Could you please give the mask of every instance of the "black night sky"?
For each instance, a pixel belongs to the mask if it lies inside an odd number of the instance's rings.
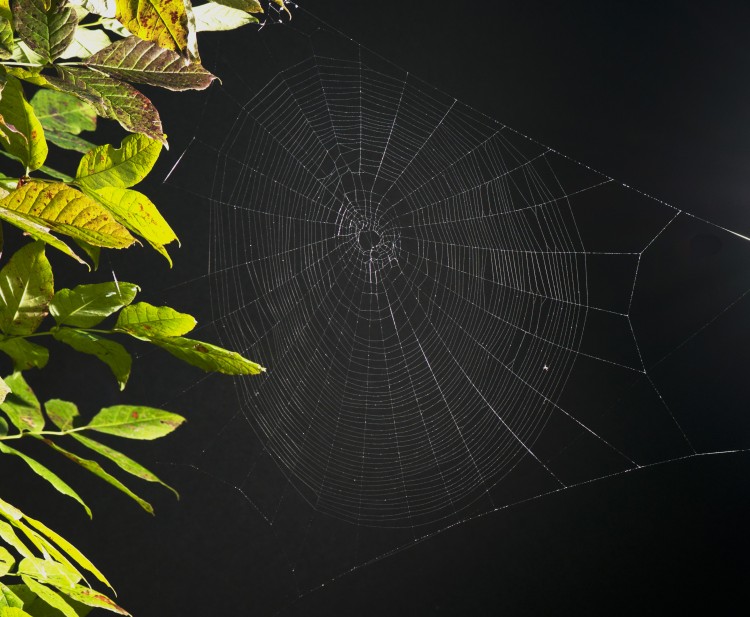
[[[414,536],[390,531],[361,529],[322,514],[305,514],[278,468],[252,451],[260,444],[227,427],[243,395],[230,378],[207,377],[142,347],[126,395],[128,401],[162,406],[188,416],[188,425],[160,444],[138,444],[128,450],[180,490],[181,500],[147,486],[157,511],[155,519],[81,474],[77,482],[95,510],[92,523],[63,499],[43,492],[25,493],[14,482],[9,500],[33,514],[47,512],[51,525],[76,541],[113,581],[122,604],[138,617],[225,615],[335,617],[390,615],[563,615],[740,614],[746,606],[750,456],[745,452],[689,458],[602,479],[607,470],[591,472],[593,482],[526,501],[545,489],[526,489],[521,475],[509,508],[464,522],[429,527],[431,537],[394,553]],[[682,418],[700,452],[750,449],[747,368],[750,364],[750,299],[735,300],[750,287],[750,245],[722,229],[750,236],[750,8],[742,2],[616,2],[612,1],[392,2],[317,0],[304,5],[321,20],[448,95],[570,157],[719,227],[702,227],[692,218],[664,247],[686,242],[685,262],[663,247],[663,280],[646,271],[647,284],[666,291],[642,305],[640,326],[663,344],[654,357],[670,356],[653,372],[666,401]],[[216,315],[205,284],[209,242],[206,196],[210,194],[215,162],[186,158],[167,182],[161,182],[194,137],[229,131],[238,111],[229,106],[225,117],[207,116],[206,93],[171,95],[153,92],[172,144],[147,187],[183,241],[170,272],[155,254],[143,251],[133,260],[114,255],[97,276],[105,280],[113,268],[119,279],[142,284],[145,301],[170,303],[209,324]],[[225,80],[217,91],[250,97],[275,70],[263,63],[261,38],[283,37],[282,26],[268,26],[258,35],[254,29],[209,35],[202,42],[204,64]],[[50,396],[74,397],[93,408],[122,399],[93,360],[73,367],[61,359],[50,363],[59,378],[36,386]],[[596,390],[596,407],[607,392],[592,373],[570,378],[560,401],[572,405]],[[665,451],[663,458],[677,458],[660,434],[632,446],[633,451]],[[608,403],[625,413],[639,409],[637,401],[614,393]],[[271,525],[264,519],[281,493],[286,501]],[[218,331],[208,326],[199,334],[215,341]],[[312,529],[302,540],[299,525]],[[222,457],[200,454],[207,447]]]

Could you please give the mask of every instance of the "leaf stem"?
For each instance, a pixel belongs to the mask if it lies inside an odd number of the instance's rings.
[[[10,435],[0,436],[0,441],[4,441],[18,439],[29,436],[31,437],[52,436],[64,436],[75,432],[79,432],[88,429],[87,425],[82,427],[78,427],[63,431],[42,431],[34,432],[26,431]]]

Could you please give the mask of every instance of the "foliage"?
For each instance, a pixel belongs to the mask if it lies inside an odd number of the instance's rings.
[[[160,409],[122,404],[105,407],[86,420],[73,402],[54,399],[41,403],[23,373],[45,368],[51,352],[41,341],[56,341],[56,354],[69,350],[93,356],[105,364],[123,390],[131,373],[132,357],[123,342],[153,345],[200,369],[235,375],[255,375],[266,369],[235,352],[185,336],[197,326],[194,317],[171,308],[134,300],[141,291],[137,284],[114,280],[55,290],[53,270],[45,250],[47,245],[89,268],[97,269],[101,249],[122,249],[146,243],[172,264],[167,247],[179,239],[153,202],[135,187],[149,175],[167,141],[162,120],[154,104],[135,86],[141,84],[175,91],[204,90],[217,78],[201,64],[197,32],[227,30],[291,16],[283,0],[212,0],[195,7],[187,0],[0,0],[0,149],[9,170],[0,172],[0,258],[3,245],[2,221],[31,239],[2,264],[0,271],[0,354],[12,362],[13,372],[0,380],[0,453],[18,461],[60,493],[78,503],[90,517],[91,509],[63,477],[32,456],[23,444],[40,443],[116,488],[151,514],[154,508],[125,483],[135,479],[159,484],[178,494],[147,468],[99,439],[155,440],[170,434],[186,420],[180,415]],[[0,498],[0,617],[81,617],[96,607],[127,615],[108,595],[93,589],[85,575],[112,589],[104,575],[72,544],[40,522]],[[100,119],[117,122],[128,133],[119,144],[94,145]],[[67,157],[80,157],[74,176],[49,166],[50,149]]]

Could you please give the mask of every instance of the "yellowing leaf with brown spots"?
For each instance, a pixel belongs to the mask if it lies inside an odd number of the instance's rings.
[[[197,57],[197,46],[195,32],[195,27],[190,0],[116,0],[116,18],[133,34],[145,40],[153,41],[163,48],[177,51],[191,57]]]
[[[109,248],[124,248],[131,245],[135,240],[125,227],[116,221],[112,214],[91,198],[63,183],[49,183],[38,181],[30,181],[0,201],[0,211],[5,210],[16,212],[37,223],[42,224],[51,230],[94,245]]]

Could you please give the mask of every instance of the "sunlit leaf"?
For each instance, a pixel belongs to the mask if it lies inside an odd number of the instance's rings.
[[[73,38],[78,20],[75,12],[66,0],[15,0],[13,5],[14,23],[17,32],[32,49],[46,61],[53,60],[60,56],[69,45]]]
[[[44,252],[44,243],[34,242],[26,245],[16,251],[6,265],[0,271],[0,330],[6,334],[19,335],[27,335],[34,332],[48,313],[48,305],[54,292],[53,272]]]
[[[115,34],[124,38],[132,35],[131,34],[130,31],[125,28],[120,22],[113,18],[103,18],[101,21],[101,26],[105,29]],[[114,5],[114,2],[111,3]]]
[[[19,562],[18,569],[19,573],[24,574],[42,581],[57,585],[71,585],[81,581],[81,576],[77,571],[63,564],[47,559],[25,557]]]
[[[260,0],[210,0],[213,2],[225,6],[251,13],[264,13],[263,8],[259,1]]]
[[[196,32],[213,31],[226,31],[235,29],[251,23],[258,23],[259,19],[245,11],[212,2],[194,7],[194,12],[196,20]]]
[[[258,374],[265,371],[264,367],[243,357],[239,354],[208,343],[181,337],[173,337],[169,338],[152,338],[151,342],[161,347],[176,357],[205,371],[236,375]]]
[[[36,240],[40,240],[70,256],[81,264],[87,265],[79,256],[74,253],[70,247],[58,238],[50,233],[50,226],[37,222],[36,218],[4,209],[0,207],[0,219],[10,223],[22,230]]]
[[[92,245],[84,241],[77,239],[73,240],[86,254],[91,260],[93,264],[94,270],[98,270],[101,251],[100,247]]]
[[[135,241],[131,234],[102,206],[78,190],[61,183],[51,183],[39,181],[30,181],[0,201],[0,215],[3,209],[23,214],[33,221],[48,226],[51,230],[74,238],[83,240],[91,244],[108,248],[124,248],[131,245]]]
[[[56,66],[60,77],[48,77],[48,82],[60,89],[75,95],[92,105],[100,116],[115,120],[129,132],[142,133],[165,144],[166,140],[158,112],[149,99],[130,85],[87,68],[65,67]]]
[[[137,495],[119,480],[103,469],[99,463],[95,461],[81,457],[63,448],[50,440],[44,440],[50,447],[64,456],[116,488],[138,503],[144,510],[151,514],[155,513],[150,503],[149,503]]]
[[[4,547],[0,546],[0,578],[5,576],[8,573],[15,563],[15,559],[11,553]]]
[[[130,374],[132,359],[130,355],[124,347],[115,341],[111,341],[89,332],[63,327],[53,332],[54,338],[70,346],[77,351],[95,356],[108,365],[116,378],[121,390],[125,387]]]
[[[11,391],[4,379],[0,378],[0,403],[2,403]],[[3,436],[7,434],[7,424],[4,419],[0,417],[0,421],[2,422],[2,426],[0,426],[0,432]]]
[[[195,326],[197,322],[191,315],[179,312],[167,306],[157,307],[144,302],[140,302],[125,308],[119,313],[115,328],[121,331],[146,340],[156,337],[166,337],[181,336],[191,331]]]
[[[3,521],[0,521],[0,539],[13,548],[21,555],[27,557],[34,557],[33,553],[18,536],[14,528],[9,524]]]
[[[82,7],[90,13],[101,16],[101,17],[110,18],[114,17],[116,10],[115,0],[73,0],[74,3]]]
[[[61,588],[58,590],[71,598],[77,601],[92,607],[105,609],[123,615],[131,615],[126,610],[119,606],[113,601],[96,590],[80,585],[76,585],[69,588]]]
[[[162,437],[170,433],[180,426],[185,420],[182,416],[159,409],[143,406],[117,405],[101,409],[94,417],[87,426],[96,431],[128,439],[151,440]]]
[[[160,154],[162,145],[158,140],[151,139],[144,134],[133,134],[125,137],[118,149],[108,144],[97,147],[81,158],[76,174],[76,182],[87,189],[94,190],[106,187],[114,187],[125,188],[131,187],[143,180],[152,169]]]
[[[179,495],[176,490],[161,480],[152,472],[124,454],[79,433],[73,433],[70,435],[80,443],[88,448],[113,462],[122,470],[134,476],[146,481],[158,483],[169,489],[179,498]]]
[[[55,591],[37,581],[29,576],[23,575],[22,580],[29,588],[32,591],[48,604],[54,608],[59,610],[65,617],[78,617],[76,611]]]
[[[74,38],[70,44],[60,57],[62,59],[76,58],[85,59],[108,46],[111,42],[106,33],[100,29],[86,28],[78,26],[75,31]]]
[[[33,67],[26,67],[20,66],[16,67],[6,66],[5,69],[8,74],[17,78],[39,86],[44,86],[48,83],[45,76],[40,74],[41,67],[37,68]],[[15,54],[15,46],[14,49],[14,60],[16,59]]]
[[[74,561],[84,569],[93,574],[101,582],[112,588],[111,584],[91,561],[80,552],[74,545],[39,521],[25,515],[24,518],[29,525],[41,533],[52,541],[58,546]]]
[[[0,409],[7,415],[13,425],[20,431],[39,432],[44,428],[44,418],[41,412],[41,406],[36,396],[19,371],[5,378],[6,385],[10,388],[11,392],[0,405]]]
[[[197,62],[188,62],[178,53],[162,47],[152,41],[144,41],[135,35],[118,41],[96,53],[85,61],[88,66],[127,81],[157,86],[176,91],[192,89],[201,90],[209,86],[215,77]],[[254,19],[243,12],[248,19]]]
[[[150,199],[145,195],[135,190],[112,187],[106,187],[96,190],[84,189],[89,195],[104,205],[116,218],[125,227],[145,240],[156,250],[165,257],[171,266],[172,262],[164,246],[178,239],[175,233]]]
[[[13,360],[15,370],[22,371],[34,368],[42,368],[47,364],[49,357],[49,351],[44,347],[23,338],[8,338],[10,339],[0,340],[0,350],[7,355]]]
[[[187,54],[194,44],[190,39],[196,35],[191,31],[190,14],[190,3],[184,0],[116,0],[117,9],[116,17],[131,33],[143,39],[153,41],[164,48]],[[191,51],[191,56],[196,57],[196,53]]]
[[[8,76],[0,97],[0,113],[6,126],[12,126],[16,130],[7,132],[8,143],[0,142],[5,150],[17,158],[30,170],[38,169],[45,161],[48,151],[42,126],[36,117],[33,108],[26,100],[19,80],[12,76]]]
[[[37,461],[0,441],[0,451],[4,454],[13,455],[20,458],[38,475],[47,481],[58,491],[63,494],[72,498],[81,504],[91,518],[91,512],[89,508],[71,487],[52,471]]]
[[[72,289],[61,289],[56,292],[50,304],[50,313],[58,324],[84,328],[93,328],[109,315],[130,304],[135,297],[139,289],[137,285],[130,283],[117,283],[113,282],[79,285]]]

